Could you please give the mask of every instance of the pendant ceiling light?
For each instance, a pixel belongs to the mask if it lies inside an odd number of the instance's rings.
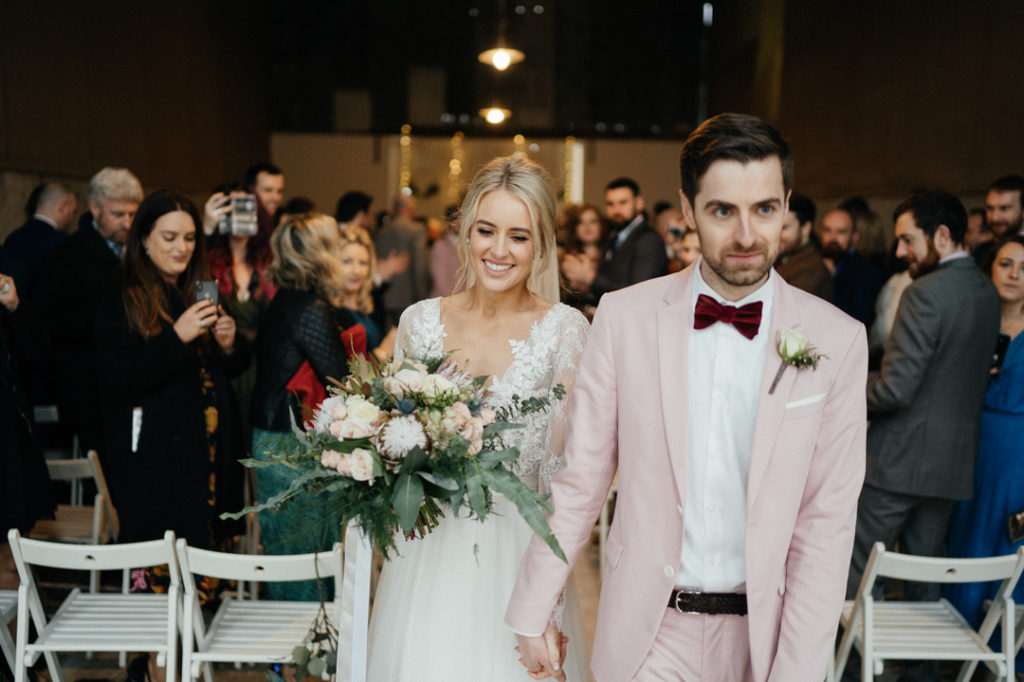
[[[504,0],[498,0],[498,11],[499,15],[498,26],[497,46],[482,52],[478,55],[478,61],[492,66],[499,71],[503,71],[513,64],[517,64],[525,59],[525,55],[522,51],[506,46],[507,13]]]

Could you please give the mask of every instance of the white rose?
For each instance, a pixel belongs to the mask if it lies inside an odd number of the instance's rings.
[[[399,380],[394,377],[387,377],[383,379],[383,386],[386,391],[400,401],[403,397],[404,399],[405,388],[404,384]]]
[[[402,383],[407,391],[415,393],[422,393],[424,390],[424,381],[427,375],[417,370],[407,368],[401,370],[394,375],[394,379]]]
[[[424,387],[422,391],[425,396],[429,398],[435,398],[448,392],[454,391],[456,387],[451,381],[439,375],[426,375],[423,380]]]
[[[331,427],[331,432],[336,438],[343,439],[352,439],[367,438],[376,434],[378,428],[369,423],[351,419],[340,422],[335,422]]]
[[[347,401],[348,419],[369,424],[380,418],[381,412],[379,408],[371,402],[359,396],[350,396]]]
[[[372,451],[360,448],[355,448],[347,457],[349,463],[351,467],[350,474],[353,479],[360,481],[369,481],[371,486],[373,483],[374,459]]]
[[[790,360],[803,351],[811,344],[809,338],[794,330],[790,329],[784,329],[779,332],[778,351],[784,359]]]

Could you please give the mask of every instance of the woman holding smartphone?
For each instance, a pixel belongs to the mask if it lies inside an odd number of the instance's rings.
[[[242,468],[237,462],[246,450],[237,435],[238,412],[228,379],[248,367],[250,352],[233,319],[211,300],[196,300],[197,283],[209,281],[206,252],[199,214],[189,199],[164,189],[148,196],[139,207],[126,240],[120,285],[101,302],[95,329],[106,447],[102,455],[121,525],[120,542],[159,539],[167,528],[197,547],[217,546],[238,529],[217,519],[220,511],[241,509]],[[159,575],[141,572],[133,578],[136,589],[158,588]]]

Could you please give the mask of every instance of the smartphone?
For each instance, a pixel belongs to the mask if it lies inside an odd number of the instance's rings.
[[[196,281],[195,302],[207,300],[212,301],[215,306],[219,304],[219,287],[218,280],[210,280],[202,281]]]
[[[992,362],[992,367],[997,370],[1001,369],[1003,363],[1011,340],[1010,336],[1000,332],[998,339]]]
[[[251,236],[256,235],[258,230],[256,200],[255,194],[245,194],[231,196],[225,204],[231,206],[231,211],[221,214],[218,223],[218,230],[221,234]]]

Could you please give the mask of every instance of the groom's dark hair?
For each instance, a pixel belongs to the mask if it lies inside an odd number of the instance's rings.
[[[784,190],[788,193],[792,187],[793,167],[790,149],[777,130],[766,122],[752,115],[729,113],[723,113],[707,119],[691,133],[683,145],[680,156],[681,185],[683,193],[692,204],[699,189],[699,182],[713,162],[722,159],[734,160],[743,163],[777,157],[782,165]]]

